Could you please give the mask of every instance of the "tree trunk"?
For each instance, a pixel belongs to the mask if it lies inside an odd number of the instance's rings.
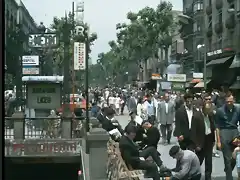
[[[165,49],[164,47],[165,57],[165,61],[164,59],[165,63],[164,61],[165,67],[165,68],[168,67],[168,63],[169,65],[168,60],[169,52],[168,54],[169,48],[170,47],[166,47]]]
[[[160,49],[160,63],[161,61],[160,73],[163,74],[164,72],[164,61],[163,56],[164,52],[162,51],[164,51],[161,47]]]

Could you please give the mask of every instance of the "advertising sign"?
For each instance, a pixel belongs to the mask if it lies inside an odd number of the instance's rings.
[[[39,139],[35,140],[31,139],[27,139],[23,140],[5,140],[5,156],[42,156],[72,156],[79,155],[80,153],[80,141],[78,140],[63,140],[65,139],[57,140],[43,140]]]
[[[39,68],[31,67],[23,67],[22,71],[23,75],[38,75],[39,73]]]
[[[39,56],[35,55],[33,56],[22,56],[22,64],[24,67],[27,66],[39,66]]]
[[[30,82],[27,87],[27,106],[28,108],[37,109],[56,109],[60,108],[61,104],[61,85],[56,83],[52,84],[44,83],[34,83],[30,84]]]
[[[86,55],[85,57],[86,48],[85,43],[74,42],[74,70],[85,70],[86,66]]]
[[[167,81],[172,82],[186,82],[186,74],[167,74]]]

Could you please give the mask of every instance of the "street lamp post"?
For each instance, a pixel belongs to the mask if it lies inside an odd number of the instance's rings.
[[[19,22],[18,22],[16,34],[16,38],[17,50],[17,70],[18,72],[16,74],[16,95],[17,105],[19,108],[19,111],[23,110],[20,108],[22,105],[22,64],[23,46],[22,46],[24,39],[24,34],[22,30],[22,24]]]
[[[39,49],[38,53],[39,51],[40,63],[40,74],[43,75],[44,75],[44,56],[43,58],[44,54],[43,49]],[[40,25],[38,27],[38,32],[42,34],[44,34],[46,30],[46,28],[43,23],[44,22],[40,22]]]
[[[70,77],[69,73],[70,67],[69,50],[70,40],[71,27],[69,26],[67,16],[65,16],[65,20],[63,36],[64,48],[64,96],[64,104],[65,104],[63,112],[65,118],[65,116],[69,116],[70,112],[70,108],[67,104],[68,97],[70,93],[69,92],[69,83]]]

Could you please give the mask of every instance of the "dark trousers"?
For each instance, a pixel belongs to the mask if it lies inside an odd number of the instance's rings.
[[[205,143],[202,149],[200,150],[202,151],[196,152],[197,157],[198,156],[201,166],[205,158],[205,180],[211,180],[212,168],[212,155],[213,147],[213,143],[211,139],[212,139],[210,135],[206,135],[205,138]]]
[[[160,125],[160,129],[162,136],[163,140],[166,141],[166,139],[169,143],[172,135],[172,124],[168,124],[164,125],[162,124]]]
[[[239,133],[237,129],[221,129],[220,132],[220,137],[222,148],[222,153],[223,153],[225,169],[224,170],[226,174],[226,180],[233,180],[232,171],[232,170],[235,166],[235,162],[233,161],[232,160],[232,154],[233,150],[231,144],[231,142]]]
[[[194,150],[195,146],[192,140],[188,138],[184,138],[184,140],[183,141],[179,141],[179,145],[182,150],[188,150],[186,149],[190,150]]]
[[[121,114],[123,114],[124,108],[126,104],[125,101],[121,106]]]
[[[158,180],[160,179],[160,175],[159,174],[157,166],[160,166],[162,165],[162,161],[160,157],[158,155],[157,149],[153,147],[149,147],[141,151],[140,152],[140,156],[146,159],[147,159],[150,155],[155,163],[148,161],[140,161],[140,162],[135,169],[139,169],[146,170],[148,175],[150,175],[153,179],[154,180]],[[156,167],[156,163],[157,165]]]

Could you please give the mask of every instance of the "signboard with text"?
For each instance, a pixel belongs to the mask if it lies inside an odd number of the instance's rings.
[[[25,75],[38,75],[39,73],[40,72],[38,67],[23,67],[22,70],[22,74]]]
[[[73,140],[66,140],[62,139],[56,140],[52,140],[36,139],[38,140],[31,139],[27,139],[25,140],[5,140],[5,157],[9,157],[34,156],[34,157],[41,156],[41,157],[48,156],[79,156],[80,154],[80,141],[79,139]]]
[[[28,108],[39,109],[56,109],[60,108],[61,104],[61,85],[57,83],[50,83],[52,84],[46,83],[29,83],[27,86],[27,106]]]
[[[186,74],[167,74],[167,81],[172,82],[186,82]]]
[[[30,34],[29,36],[28,43],[29,47],[40,48],[53,48],[58,46],[59,44],[59,40],[56,34],[52,33],[46,33],[42,34]]]
[[[74,70],[85,70],[86,66],[86,48],[85,43],[75,42],[74,43]]]
[[[39,66],[39,56],[35,55],[31,56],[22,56],[22,64],[24,67],[27,66]]]

